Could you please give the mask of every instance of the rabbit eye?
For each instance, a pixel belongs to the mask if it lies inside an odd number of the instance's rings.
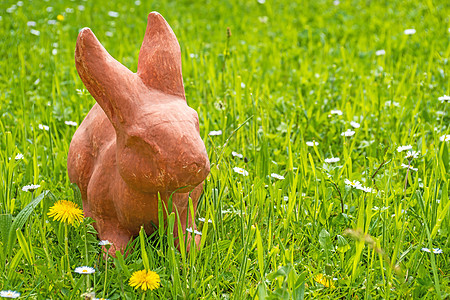
[[[149,140],[148,141],[145,137],[141,136],[132,135],[127,137],[126,140],[125,144],[125,148],[143,153],[147,155],[159,153],[159,148],[153,141]]]

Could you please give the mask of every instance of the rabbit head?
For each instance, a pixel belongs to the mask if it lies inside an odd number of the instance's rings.
[[[116,132],[116,162],[120,175],[128,185],[144,192],[179,192],[188,191],[202,182],[209,173],[209,162],[205,146],[199,134],[198,114],[186,104],[181,68],[181,55],[179,44],[171,28],[160,14],[153,12],[149,14],[146,32],[139,54],[137,74],[132,72],[113,58],[99,42],[90,29],[82,29],[78,37],[75,54],[77,70],[84,84],[108,117]]]

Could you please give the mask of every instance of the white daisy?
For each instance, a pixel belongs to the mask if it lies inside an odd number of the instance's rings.
[[[441,142],[442,141],[450,141],[450,135],[444,135],[439,138]]]
[[[114,11],[109,11],[108,14],[108,16],[116,18],[119,16],[119,13]]]
[[[401,164],[402,168],[406,168],[414,171],[418,171],[418,168],[415,168],[410,165],[402,164],[402,166]]]
[[[327,158],[323,160],[327,163],[332,163],[339,162],[340,160],[340,158],[336,157],[330,157],[332,158]]]
[[[196,234],[197,235],[202,235],[202,233],[200,231],[196,230],[194,230],[190,227],[185,229],[187,230],[185,231]]]
[[[245,89],[244,88],[246,87],[245,83],[241,82],[241,88]]]
[[[28,21],[27,24],[27,26],[32,27],[36,26],[36,22],[34,21]]]
[[[215,136],[222,135],[222,130],[218,130],[216,131],[211,131],[209,132],[209,136]]]
[[[355,128],[360,128],[360,124],[356,122],[352,121],[351,120],[350,125]]]
[[[389,100],[385,102],[385,106],[393,106],[398,107],[400,106],[398,102]]]
[[[8,13],[12,13],[16,10],[17,6],[13,4],[12,6],[6,9],[7,14]]]
[[[259,16],[258,18],[259,22],[263,23],[267,23],[268,21],[268,17],[266,16]]]
[[[350,181],[349,179],[345,179],[345,184],[351,187],[353,187],[358,189],[362,187],[361,183],[358,181]]]
[[[384,53],[386,53],[384,49],[380,49],[382,50],[378,50],[375,52],[376,56],[382,56],[386,54]]]
[[[237,152],[233,151],[232,152],[232,156],[240,158],[243,158],[243,155]]]
[[[15,160],[20,160],[24,158],[24,155],[20,153],[19,153],[15,156]]]
[[[359,187],[357,188],[367,193],[376,193],[376,191],[369,187],[363,186],[362,185]]]
[[[446,102],[450,102],[450,96],[444,95],[440,97],[437,99],[443,103]]]
[[[315,141],[310,141],[306,142],[307,147],[308,146],[312,146],[310,147],[315,146],[319,145],[319,143]]]
[[[78,273],[79,274],[91,274],[95,273],[95,269],[91,267],[86,266],[83,266],[75,268],[74,272]]]
[[[206,220],[206,219],[201,217],[197,219],[199,220],[197,221],[201,222],[205,222]],[[208,219],[207,222],[212,224],[213,223],[212,219]]]
[[[72,121],[65,121],[65,124],[69,126],[74,126],[75,128],[78,124],[76,122]]]
[[[248,176],[249,173],[247,173],[249,172],[243,169],[238,167],[235,167],[233,168],[234,172],[238,173],[244,176]]]
[[[17,298],[21,295],[19,294],[21,293],[13,291],[9,290],[3,290],[5,291],[0,291],[0,297],[7,298]]]
[[[343,112],[340,110],[331,110],[330,113],[333,114],[339,115],[339,116],[343,115]]]
[[[342,133],[341,132],[341,136],[350,137],[354,135],[355,133],[356,132],[349,129],[348,130]]]
[[[49,126],[42,124],[40,124],[38,125],[39,129],[47,131],[49,131]]]
[[[85,9],[86,8],[82,5],[78,5],[77,8],[79,11],[84,11]]]
[[[48,26],[49,25],[54,25],[58,23],[56,22],[58,21],[54,20],[51,19],[47,21]]]
[[[432,248],[432,250],[431,250],[428,248],[422,247],[424,248],[421,248],[422,251],[430,253],[433,252],[435,254],[441,254],[443,253],[442,249],[436,248]]]
[[[412,148],[412,146],[411,145],[408,145],[404,146],[399,146],[397,149],[398,152],[401,152],[407,150],[411,150]]]
[[[112,244],[110,241],[106,240],[102,240],[97,244],[100,246],[111,246]]]
[[[33,29],[32,30],[31,28],[30,33],[36,36],[39,36],[40,35],[40,31]]]
[[[406,29],[405,31],[404,29],[404,34],[407,35],[412,35],[416,33],[416,30],[414,29]]]
[[[271,177],[281,180],[285,179],[285,177],[281,175],[275,173],[271,173]]]
[[[88,91],[84,89],[76,89],[77,94],[82,96],[86,96],[89,95]]]
[[[408,151],[406,154],[405,159],[414,159],[418,158],[418,157],[420,153],[420,150],[419,152],[415,151]]]
[[[387,206],[384,206],[380,208],[376,206],[372,207],[372,210],[378,211],[379,209],[381,213],[382,212],[385,211],[389,209],[389,206],[385,207]]]
[[[31,191],[31,192],[39,188],[40,186],[41,185],[37,185],[31,184],[32,185],[27,185],[22,187],[22,191],[28,192],[26,191]]]

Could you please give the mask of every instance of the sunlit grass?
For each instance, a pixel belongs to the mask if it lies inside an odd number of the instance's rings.
[[[214,2],[80,1],[24,1],[4,3],[0,21],[2,39],[0,72],[0,291],[21,297],[63,299],[85,295],[112,299],[243,298],[273,299],[284,298],[447,298],[450,293],[449,187],[450,101],[449,58],[450,54],[449,5],[444,1],[254,1],[239,3],[224,1]],[[95,102],[80,80],[74,65],[74,48],[79,29],[90,27],[111,55],[135,72],[137,59],[149,11],[158,10],[171,25],[181,45],[184,84],[189,105],[199,112],[201,133],[211,161],[211,174],[207,179],[196,218],[202,246],[186,253],[188,239],[180,242],[181,251],[176,250],[173,232],[176,214],[167,215],[167,225],[149,236],[141,232],[128,255],[111,258],[99,245],[90,219],[83,219],[79,226],[69,227],[47,216],[56,201],[66,199],[82,207],[78,191],[71,186],[67,174],[67,153],[72,135]],[[159,288],[142,293],[128,284],[134,273],[145,269],[160,276]],[[83,265],[95,269],[95,275],[78,275],[72,271]]]

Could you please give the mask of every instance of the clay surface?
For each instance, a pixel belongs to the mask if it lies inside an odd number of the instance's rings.
[[[84,84],[97,102],[90,111],[73,136],[68,155],[68,172],[71,182],[76,183],[81,191],[85,216],[93,218],[100,238],[114,243],[109,252],[114,255],[116,249],[122,251],[131,238],[137,235],[142,224],[149,235],[158,226],[158,192],[165,204],[173,192],[173,204],[178,212],[184,233],[187,226],[196,229],[191,215],[187,221],[188,199],[190,194],[195,208],[202,190],[203,182],[210,170],[208,155],[199,133],[198,114],[186,104],[181,67],[181,53],[177,39],[169,25],[159,13],[153,12],[148,15],[148,23],[138,60],[138,71],[134,73],[113,58],[104,48],[89,28],[82,29],[78,36],[75,53],[76,68]],[[177,235],[177,223],[173,234]]]

